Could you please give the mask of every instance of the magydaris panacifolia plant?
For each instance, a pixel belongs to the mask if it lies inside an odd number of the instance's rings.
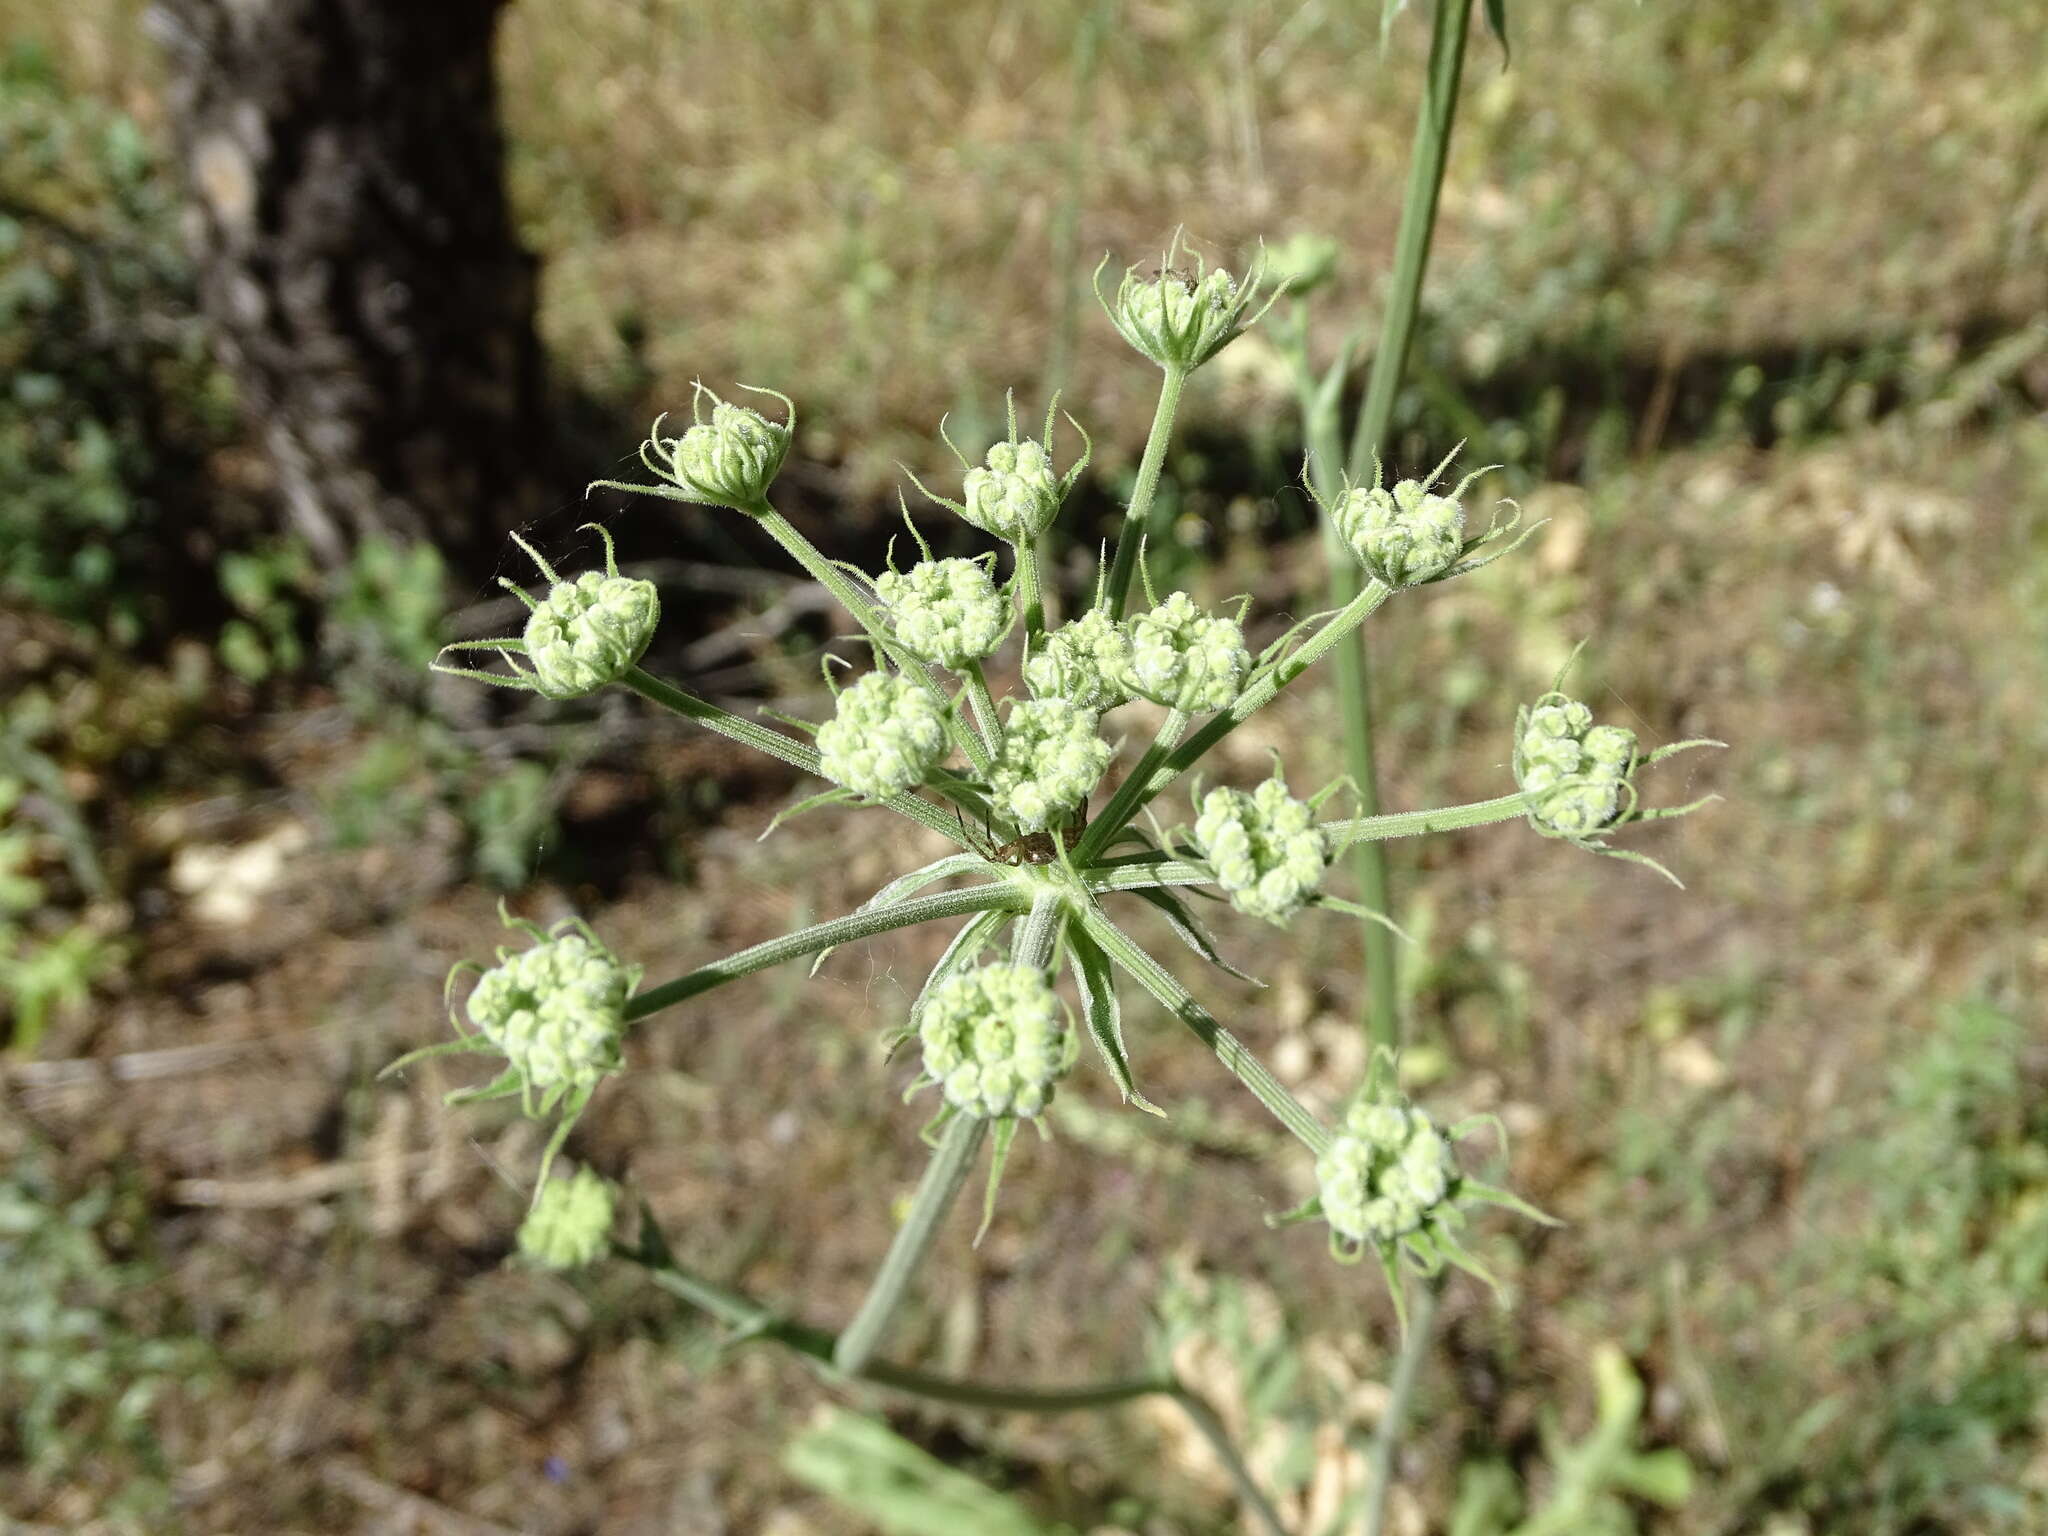
[[[1515,789],[1477,804],[1360,818],[1326,814],[1342,783],[1299,797],[1280,768],[1254,788],[1213,787],[1192,796],[1193,824],[1174,831],[1153,814],[1195,766],[1396,594],[1455,577],[1509,551],[1512,518],[1468,536],[1459,486],[1428,480],[1341,487],[1322,504],[1364,576],[1355,598],[1258,641],[1247,603],[1215,612],[1185,592],[1153,592],[1139,544],[1184,379],[1257,318],[1258,285],[1170,248],[1155,272],[1131,269],[1103,304],[1119,334],[1162,371],[1161,402],[1122,539],[1076,618],[1048,626],[1039,557],[1080,466],[1057,468],[1051,412],[1040,440],[1010,433],[965,470],[960,496],[925,494],[1004,546],[979,559],[936,559],[919,535],[917,563],[872,574],[823,556],[770,499],[793,432],[790,401],[777,419],[699,388],[692,426],[673,438],[657,423],[640,455],[653,481],[597,484],[751,518],[839,601],[872,650],[872,667],[834,693],[830,718],[778,730],[737,716],[640,666],[659,616],[653,589],[605,570],[568,577],[528,550],[548,583],[521,636],[461,648],[503,653],[510,673],[446,669],[561,700],[616,683],[824,782],[784,816],[824,805],[857,805],[906,819],[954,845],[952,852],[892,880],[851,913],[752,947],[650,988],[578,920],[538,929],[478,973],[457,1017],[458,1039],[427,1050],[482,1052],[505,1062],[499,1076],[464,1097],[508,1097],[554,1123],[522,1248],[545,1264],[600,1252],[610,1221],[610,1192],[594,1182],[549,1181],[545,1165],[608,1077],[626,1068],[629,1030],[745,975],[917,923],[959,924],[902,1022],[916,1053],[906,1087],[933,1090],[932,1160],[866,1299],[842,1334],[820,1335],[689,1274],[646,1220],[637,1256],[665,1287],[755,1334],[768,1334],[850,1375],[985,1407],[1080,1408],[1163,1391],[1213,1431],[1214,1416],[1169,1374],[1056,1394],[943,1380],[877,1361],[876,1350],[984,1145],[992,1143],[989,1202],[1019,1123],[1040,1124],[1086,1039],[1126,1103],[1149,1112],[1124,1038],[1123,1005],[1132,989],[1161,1003],[1299,1142],[1317,1193],[1293,1218],[1322,1220],[1340,1258],[1374,1257],[1401,1298],[1401,1271],[1485,1273],[1458,1233],[1474,1206],[1497,1203],[1543,1219],[1508,1191],[1477,1179],[1458,1139],[1403,1095],[1385,1050],[1339,1126],[1323,1124],[1124,927],[1124,908],[1160,910],[1197,953],[1214,954],[1180,893],[1211,888],[1243,913],[1282,927],[1319,907],[1360,910],[1321,889],[1331,859],[1354,844],[1530,817],[1541,830],[1601,852],[1613,834],[1646,817],[1633,781],[1648,759],[1551,693],[1517,722]],[[1140,722],[1105,718],[1141,700],[1153,705],[1156,735],[1120,777],[1113,742]],[[1080,1005],[1071,1013],[1055,986],[1065,971]],[[1021,683],[999,700],[991,672]],[[1144,606],[1124,612],[1133,577]]]

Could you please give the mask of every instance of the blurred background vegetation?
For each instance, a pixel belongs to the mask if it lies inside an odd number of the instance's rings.
[[[1585,3],[1510,8],[1513,60],[1475,48],[1394,460],[1416,470],[1457,442],[1548,527],[1526,553],[1377,621],[1389,805],[1499,792],[1511,715],[1585,636],[1584,695],[1651,736],[1718,735],[1736,748],[1692,777],[1727,800],[1653,840],[1690,892],[1510,830],[1400,850],[1405,1000],[1417,1091],[1509,1123],[1518,1185],[1570,1225],[1487,1234],[1512,1304],[1454,1291],[1394,1504],[1401,1532],[2030,1533],[2048,1529],[2048,838],[2048,33],[2035,0],[1941,6]],[[293,509],[304,469],[278,446],[293,403],[235,341],[177,38],[204,3],[0,0],[0,1519],[39,1531],[1231,1531],[1228,1485],[1167,1419],[1005,1421],[861,1399],[814,1423],[811,1377],[719,1341],[623,1273],[567,1281],[502,1268],[519,1198],[496,1171],[535,1154],[523,1121],[434,1110],[444,1073],[375,1083],[384,1061],[439,1031],[445,968],[494,944],[498,898],[543,921],[576,908],[656,976],[842,906],[902,861],[817,817],[752,843],[794,784],[616,699],[554,709],[432,684],[423,665],[443,640],[510,629],[509,544],[364,525],[332,548]],[[1068,513],[1078,550],[1109,528],[1150,418],[1152,377],[1115,343],[1086,286],[1096,260],[1145,261],[1180,224],[1226,262],[1299,232],[1341,241],[1337,279],[1313,298],[1326,346],[1380,302],[1420,77],[1422,28],[1320,0],[1045,0],[1039,4],[477,0],[497,86],[512,234],[534,256],[554,458],[465,514],[576,561],[593,507],[670,601],[659,663],[723,698],[814,712],[829,617],[742,527],[579,498],[696,379],[774,384],[802,406],[795,510],[840,555],[875,554],[903,464],[944,481],[938,417],[969,450],[1054,387],[1098,440],[1097,474]],[[1160,1347],[1222,1403],[1303,1531],[1320,1531],[1358,1487],[1390,1357],[1390,1310],[1305,1234],[1265,1235],[1292,1171],[1206,1070],[1133,1019],[1134,1046],[1171,1123],[1135,1125],[1081,1088],[1012,1171],[988,1242],[950,1246],[919,1337],[928,1358],[1046,1380],[1098,1374]],[[878,1039],[926,948],[911,936],[649,1035],[570,1151],[636,1186],[703,1266],[832,1323],[852,1303],[915,1164]],[[1163,489],[1165,579],[1281,612],[1321,589],[1286,369],[1255,332],[1200,377]],[[1336,922],[1291,950],[1232,928],[1231,956],[1272,985],[1214,997],[1312,1106],[1335,1105],[1359,1075],[1355,937]],[[1238,746],[1248,776],[1280,745],[1309,781],[1337,770],[1326,714],[1305,694]],[[278,295],[336,286],[325,269],[268,273]]]

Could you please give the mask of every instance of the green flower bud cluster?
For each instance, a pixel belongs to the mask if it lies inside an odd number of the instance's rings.
[[[1111,746],[1098,735],[1098,712],[1063,698],[1026,700],[1015,703],[1005,724],[1001,753],[991,769],[989,784],[992,801],[998,813],[1025,832],[1044,831],[1058,818],[1084,803],[1113,756]]]
[[[481,975],[466,1002],[466,1015],[481,1037],[501,1053],[526,1087],[546,1094],[584,1090],[621,1066],[624,1011],[639,977],[586,932],[556,930],[524,952],[499,951],[499,964]]]
[[[1309,804],[1290,795],[1285,781],[1277,773],[1249,793],[1229,787],[1214,788],[1203,798],[1194,830],[1194,842],[1234,906],[1246,914],[1278,924],[1284,923],[1317,892],[1326,866],[1324,847]]]
[[[753,410],[725,402],[700,384],[693,402],[693,425],[679,438],[662,439],[658,420],[641,455],[652,471],[684,492],[687,499],[750,513],[759,511],[787,453],[792,435],[790,425],[771,422]],[[702,408],[707,398],[712,402],[708,421]],[[778,396],[789,409],[792,423],[795,411],[785,397]]]
[[[1154,277],[1141,276],[1136,266],[1125,271],[1114,300],[1104,305],[1114,326],[1133,348],[1161,367],[1191,370],[1206,361],[1243,330],[1242,315],[1255,293],[1256,283],[1241,287],[1229,272],[1220,268],[1203,270],[1197,258],[1197,271],[1191,274],[1171,268],[1172,252],[1168,253],[1168,264]]]
[[[1541,797],[1532,804],[1529,817],[1540,830],[1571,839],[1591,837],[1624,814],[1628,782],[1638,758],[1637,739],[1626,727],[1593,724],[1590,709],[1581,702],[1554,691],[1518,714],[1513,768],[1520,789]]]
[[[1317,1160],[1316,1171],[1322,1214],[1335,1234],[1352,1242],[1377,1246],[1397,1241],[1427,1227],[1454,1195],[1460,1178],[1449,1142],[1426,1113],[1403,1102],[1363,1099],[1354,1103],[1341,1130]]]
[[[531,1262],[552,1269],[582,1268],[606,1254],[616,1205],[613,1185],[588,1168],[581,1168],[571,1178],[549,1180],[541,1184],[518,1233],[519,1252]]]
[[[1043,647],[1026,658],[1023,676],[1035,697],[1064,699],[1099,712],[1128,701],[1129,693],[1117,680],[1129,655],[1129,639],[1121,625],[1098,607],[1046,634]]]
[[[919,1027],[926,1075],[940,1086],[949,1105],[975,1116],[1034,1118],[1043,1111],[1069,1062],[1068,1035],[1063,1009],[1041,970],[1009,963],[992,963],[946,977],[925,996]]]
[[[903,573],[886,572],[877,579],[876,592],[889,609],[896,639],[917,656],[955,670],[991,654],[999,646],[1007,627],[1009,611],[982,561],[952,558],[919,563]]]
[[[1338,533],[1367,572],[1390,587],[1402,588],[1428,581],[1449,570],[1465,552],[1464,513],[1457,494],[1439,495],[1428,489],[1432,481],[1401,480],[1390,489],[1381,486],[1377,472],[1374,485],[1349,487],[1329,510]]]
[[[660,619],[658,591],[652,582],[588,570],[572,581],[557,582],[530,615],[522,636],[534,691],[551,700],[576,699],[618,679],[640,662]]]
[[[1170,707],[1192,712],[1226,709],[1236,699],[1252,663],[1237,621],[1204,613],[1185,592],[1176,592],[1149,611],[1131,617],[1125,625],[1129,648],[1115,670],[1116,680],[1132,694]]]
[[[1063,496],[1062,480],[1054,471],[1049,450],[1037,440],[1000,440],[989,448],[984,465],[970,469],[965,476],[962,516],[975,527],[1014,544],[1037,538],[1049,527],[1059,510]]]
[[[823,774],[866,798],[880,800],[915,787],[945,752],[947,741],[941,707],[928,692],[901,675],[879,670],[866,675],[838,695],[835,717],[819,726],[816,739]]]

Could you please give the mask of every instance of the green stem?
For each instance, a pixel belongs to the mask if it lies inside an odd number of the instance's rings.
[[[1199,1037],[1281,1123],[1313,1152],[1319,1154],[1328,1146],[1329,1134],[1312,1113],[1299,1103],[1256,1056],[1194,1000],[1171,974],[1095,908],[1079,913],[1081,926],[1109,956]]]
[[[944,715],[949,735],[982,777],[986,777],[992,762],[985,747],[952,707],[953,701],[929,665],[900,646],[888,626],[884,615],[843,569],[824,557],[786,518],[765,502],[752,515],[801,568],[826,588],[877,646],[894,660],[904,675],[921,685],[938,703]]]
[[[1003,737],[1001,722],[987,684],[985,673],[980,660],[968,661],[965,674],[970,706],[992,758],[1000,757]]]
[[[1269,1536],[1288,1536],[1280,1516],[1258,1485],[1249,1467],[1238,1453],[1220,1417],[1206,1400],[1188,1388],[1177,1386],[1170,1394],[1221,1462],[1242,1500]]]
[[[1028,539],[1012,546],[1015,577],[1025,625],[1027,650],[1035,653],[1045,632],[1056,620],[1056,615],[1051,612],[1053,597],[1044,580],[1040,540]]]
[[[1113,836],[1123,828],[1146,798],[1145,788],[1155,773],[1165,762],[1186,728],[1188,715],[1176,708],[1169,713],[1158,734],[1129,774],[1120,783],[1101,813],[1092,821],[1073,853],[1073,863],[1084,867],[1098,855]]]
[[[1369,1458],[1370,1486],[1361,1536],[1382,1536],[1391,1491],[1394,1463],[1423,1359],[1427,1354],[1434,1314],[1440,1294],[1440,1284],[1432,1280],[1419,1286],[1419,1298],[1411,1310],[1390,1386],[1388,1402],[1375,1433]]]
[[[1185,369],[1170,365],[1163,368],[1162,384],[1154,418],[1116,548],[1114,559],[1100,601],[1111,618],[1123,617],[1127,593],[1147,527],[1180,395],[1187,376]]]
[[[916,898],[872,911],[858,912],[750,947],[633,996],[625,1011],[626,1020],[637,1020],[742,977],[790,960],[899,928],[976,912],[1022,910],[1026,904],[1015,886],[1007,882],[993,882]]]
[[[620,679],[623,684],[658,705],[700,723],[711,730],[821,778],[826,778],[817,752],[800,741],[746,720],[680,689],[636,666]],[[893,796],[882,803],[888,808],[948,837],[953,843],[968,846],[955,819],[921,797],[907,793]]]
[[[1362,407],[1352,437],[1346,470],[1357,481],[1383,452],[1401,377],[1410,350],[1452,131],[1471,9],[1470,0],[1436,0],[1425,92],[1419,113],[1397,241],[1390,293]],[[1377,813],[1379,803],[1372,714],[1370,655],[1363,633],[1339,657],[1335,681],[1342,714],[1346,764],[1366,817]],[[1402,1037],[1393,936],[1378,924],[1365,924],[1363,933],[1368,989],[1367,1024],[1375,1042],[1397,1048]],[[1373,911],[1389,912],[1391,900],[1385,849],[1371,841],[1354,852],[1362,902]],[[1346,605],[1359,591],[1360,573],[1345,551],[1331,561],[1331,605]],[[1334,463],[1334,429],[1316,459],[1325,477]],[[1326,529],[1326,541],[1335,544],[1334,529]]]
[[[1382,814],[1377,816],[1335,820],[1320,825],[1327,844],[1334,848],[1348,841],[1377,841],[1465,829],[1511,820],[1528,812],[1528,797],[1519,791],[1487,800],[1438,809]]]
[[[852,1322],[836,1341],[832,1356],[835,1368],[850,1376],[861,1376],[905,1298],[910,1281],[931,1250],[944,1219],[960,1193],[988,1131],[990,1122],[980,1115],[956,1114],[946,1125],[906,1217]]]

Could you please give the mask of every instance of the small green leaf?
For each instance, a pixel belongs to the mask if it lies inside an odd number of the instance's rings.
[[[1506,0],[1485,0],[1485,13],[1490,30],[1499,42],[1503,51],[1503,68],[1511,60],[1511,53],[1506,26]]]

